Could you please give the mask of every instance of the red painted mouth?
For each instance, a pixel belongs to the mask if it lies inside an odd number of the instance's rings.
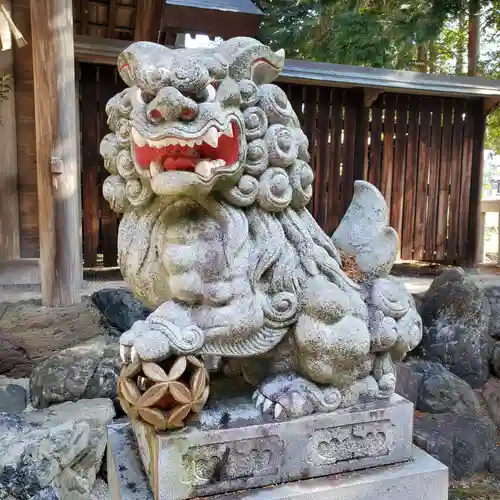
[[[170,144],[158,147],[147,145],[139,146],[134,139],[134,150],[137,163],[144,169],[149,169],[151,163],[156,162],[163,166],[163,170],[179,170],[194,171],[198,163],[203,160],[223,160],[226,165],[233,165],[238,160],[239,152],[239,128],[235,123],[231,123],[232,137],[222,134],[218,136],[218,142],[216,148],[205,142],[202,137],[196,142],[202,142],[199,144],[187,145],[185,140],[179,140],[177,144],[172,144],[177,139],[167,139]],[[165,141],[157,141],[160,143]]]

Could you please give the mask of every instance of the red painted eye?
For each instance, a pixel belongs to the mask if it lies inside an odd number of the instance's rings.
[[[159,109],[154,108],[149,111],[149,115],[151,119],[155,121],[159,121],[163,119],[163,117]]]

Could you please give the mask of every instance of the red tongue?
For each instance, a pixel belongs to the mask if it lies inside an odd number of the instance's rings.
[[[157,149],[156,148],[152,148],[147,145],[140,147],[136,144],[134,144],[135,156],[138,163],[142,168],[147,169],[149,168],[151,162],[157,162],[163,164],[165,169],[194,169],[196,164],[194,155],[188,153],[192,149],[185,146],[168,146]]]
[[[200,159],[197,159],[185,157],[166,157],[163,162],[164,170],[194,170],[196,166],[196,161]]]

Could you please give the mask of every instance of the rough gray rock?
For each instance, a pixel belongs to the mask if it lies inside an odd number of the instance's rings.
[[[8,384],[0,387],[0,412],[19,413],[23,412],[27,405],[27,395],[26,390],[22,387],[18,385],[14,384]]]
[[[490,453],[489,466],[489,471],[498,479],[500,479],[500,447],[496,446]]]
[[[473,280],[465,276],[459,277],[449,270],[449,279],[439,286],[431,286],[422,308],[422,316],[424,327],[422,342],[416,352],[426,359],[439,362],[446,366],[451,372],[468,382],[474,388],[481,387],[489,377],[489,363],[491,354],[492,344],[489,333],[490,306],[482,288]],[[436,279],[440,282],[444,280],[441,276]]]
[[[31,370],[27,357],[26,350],[20,346],[15,344],[4,338],[2,338],[2,334],[0,332],[0,374],[12,372],[10,371],[15,370],[22,373]]]
[[[424,294],[414,294],[416,293],[412,294],[412,295],[415,302],[415,305],[418,312],[420,314],[421,311],[423,306],[424,300]]]
[[[423,412],[434,413],[455,413],[470,416],[474,416],[480,414],[480,406],[479,401],[475,393],[467,383],[456,376],[439,363],[417,360],[412,360],[405,363],[400,363],[398,367],[396,392],[414,403],[416,409]]]
[[[0,498],[9,498],[19,500],[43,499],[66,500],[89,500],[106,446],[107,430],[106,426],[112,420],[114,413],[112,401],[103,399],[94,399],[54,406],[48,410],[29,412],[19,415],[8,413],[0,413],[0,455]]]
[[[109,289],[103,289],[96,292],[91,296],[92,300],[108,323],[120,332],[124,332],[130,329],[135,321],[146,319],[152,311],[145,307],[140,300],[135,297],[129,289],[125,288]]]
[[[482,396],[488,408],[489,413],[492,419],[498,427],[500,424],[500,380],[492,377],[488,381],[485,385],[482,390]]]
[[[500,342],[496,342],[493,347],[491,359],[491,368],[492,372],[495,376],[500,378]]]
[[[101,315],[98,309],[89,298],[83,298],[81,303],[72,306],[56,308],[42,306],[40,301],[35,300],[19,302],[5,305],[3,313],[0,317],[0,373],[13,377],[20,377],[29,376],[33,368],[45,359],[57,353],[61,350],[71,347],[93,338],[103,333],[103,327]]]
[[[490,453],[496,445],[497,430],[494,424],[489,418],[469,417],[447,413],[449,414],[430,415],[432,414],[416,415],[414,423],[414,441],[416,445],[423,449],[449,467],[452,477],[457,480],[469,477],[476,473],[487,470],[490,460]]]
[[[98,478],[92,491],[91,494],[90,500],[109,500],[110,496],[109,495],[109,490],[107,485],[105,481],[99,478]]]
[[[489,333],[491,337],[495,338],[500,339],[500,284],[492,284],[484,286],[484,292],[487,299],[489,303],[491,311],[489,326]]]
[[[466,276],[465,272],[462,268],[458,267],[456,268],[450,268],[445,270],[435,278],[428,289],[424,295],[423,302],[434,299],[439,289],[445,284],[458,281],[462,281]]]
[[[413,363],[407,362],[401,362],[396,365],[396,387],[395,392],[413,403],[416,407],[419,396],[421,386],[423,379],[423,375],[414,369]]]
[[[30,382],[31,394],[33,405],[38,408],[45,408],[51,404],[82,399],[88,399],[104,397],[114,399],[116,395],[116,378],[119,373],[121,362],[119,356],[119,347],[113,337],[105,336],[100,336],[82,344],[62,351],[58,354],[46,360],[33,370]]]

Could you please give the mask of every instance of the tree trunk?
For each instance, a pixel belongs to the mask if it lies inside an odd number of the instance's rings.
[[[428,65],[429,73],[433,74],[436,73],[437,67],[437,57],[438,55],[436,45],[434,41],[433,41],[429,43],[429,63]]]
[[[480,40],[480,0],[469,0],[469,17],[468,40],[468,76],[477,76],[478,68]]]
[[[466,28],[466,24],[465,13],[461,10],[459,15],[458,26],[458,36],[456,46],[456,68],[455,73],[458,75],[462,75],[464,70],[464,66],[465,40],[464,40]]]
[[[427,48],[425,44],[422,44],[417,47],[417,61],[416,65],[417,67],[417,71],[424,73],[428,72],[427,71],[427,60],[428,56],[427,52]]]

